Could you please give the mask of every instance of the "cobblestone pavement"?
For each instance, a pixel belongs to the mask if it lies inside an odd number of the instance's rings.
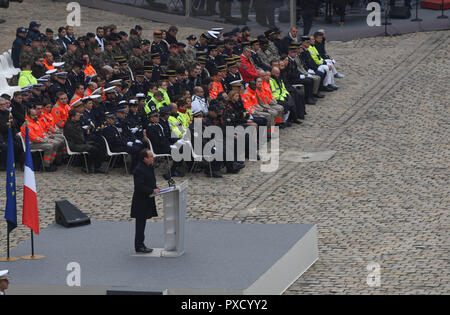
[[[419,33],[396,37],[366,39],[347,42],[330,42],[327,50],[335,56],[339,71],[345,73],[347,78],[339,80],[340,91],[329,94],[315,106],[308,106],[308,120],[302,125],[281,131],[280,150],[280,168],[274,173],[261,173],[259,162],[249,162],[241,174],[213,180],[201,174],[187,177],[190,187],[188,219],[237,220],[246,223],[313,223],[318,225],[320,260],[287,290],[287,294],[450,294],[450,269],[449,172],[450,72],[450,31],[432,33]],[[128,220],[133,178],[124,176],[119,168],[107,175],[85,176],[77,170],[59,171],[54,174],[36,173],[42,228],[54,221],[54,201],[63,198],[75,203],[94,220],[123,221]],[[305,163],[291,163],[284,157],[291,152],[328,151],[333,149],[338,153],[327,162]],[[368,272],[365,268],[371,261],[381,265],[381,288],[369,288],[366,282]],[[29,232],[21,226],[12,235],[14,245],[28,237]],[[19,210],[21,206],[23,175],[18,171],[17,178]],[[0,220],[0,239],[5,240],[5,224]],[[1,241],[0,252],[5,253],[5,242]],[[0,205],[5,203],[4,196],[0,193]],[[5,181],[4,173],[0,173],[0,183]],[[162,177],[158,176],[159,181],[165,187]],[[129,25],[137,24],[130,20]]]

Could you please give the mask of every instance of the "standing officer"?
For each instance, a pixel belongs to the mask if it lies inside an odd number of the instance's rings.
[[[144,148],[139,155],[139,162],[133,174],[134,178],[134,191],[131,210],[131,217],[136,219],[135,240],[135,249],[136,253],[148,254],[153,252],[153,250],[146,247],[144,243],[145,239],[146,220],[158,216],[156,208],[155,198],[150,196],[153,194],[159,194],[160,190],[157,186],[153,167],[154,157],[150,150]]]
[[[8,289],[9,283],[8,274],[8,270],[2,270],[4,271],[0,271],[0,296],[3,295],[5,295],[5,291]]]

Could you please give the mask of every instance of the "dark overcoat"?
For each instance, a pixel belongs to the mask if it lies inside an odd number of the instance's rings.
[[[134,192],[132,202],[131,217],[137,219],[149,219],[153,217],[157,217],[158,215],[156,208],[155,197],[150,197],[153,193],[156,188],[157,190],[156,180],[154,172],[154,168],[152,166],[148,166],[144,163],[140,162],[135,169],[133,174],[134,178]]]

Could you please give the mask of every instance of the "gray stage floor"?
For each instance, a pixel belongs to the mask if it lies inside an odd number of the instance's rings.
[[[316,226],[308,225],[247,225],[230,222],[215,222],[193,221],[186,224],[186,254],[179,258],[149,258],[133,257],[134,223],[93,222],[90,226],[68,229],[55,225],[48,227],[35,240],[37,254],[45,255],[46,259],[39,261],[22,261],[6,264],[0,262],[0,269],[10,269],[12,289],[15,285],[30,286],[66,286],[66,279],[69,273],[66,268],[69,263],[76,262],[81,265],[81,287],[101,287],[107,290],[128,291],[163,292],[168,289],[196,289],[205,292],[237,292],[247,289],[253,284],[276,263],[296,246]],[[150,223],[147,229],[147,246],[156,247],[163,247],[163,223]],[[30,242],[26,241],[11,251],[14,256],[21,256],[29,254]],[[306,269],[318,258],[314,258]],[[297,276],[304,272],[302,269]]]

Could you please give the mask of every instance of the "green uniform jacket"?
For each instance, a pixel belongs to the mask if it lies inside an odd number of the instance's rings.
[[[273,78],[270,79],[270,84],[273,96],[277,101],[284,101],[289,95],[289,93],[285,86],[284,82],[282,81],[281,80],[282,83],[281,88],[279,85],[277,81]]]
[[[315,47],[311,45],[308,49],[312,58],[315,62],[319,66],[324,64],[324,62],[316,48],[317,47]]]
[[[32,71],[30,70],[28,71],[22,71],[20,74],[19,80],[18,82],[18,86],[22,88],[27,86],[30,85],[38,84],[37,79],[32,75]]]
[[[168,120],[170,128],[172,132],[178,139],[182,139],[183,135],[183,131],[182,133],[183,128],[179,119],[171,115]]]

